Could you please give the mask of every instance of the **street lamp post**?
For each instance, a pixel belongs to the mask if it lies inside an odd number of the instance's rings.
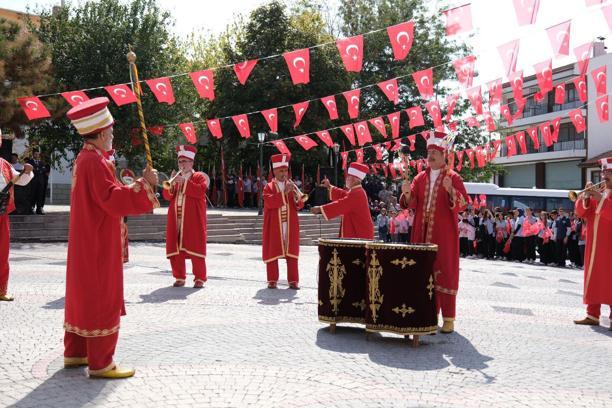
[[[333,147],[334,157],[334,183],[337,187],[338,183],[338,155],[340,147],[339,143],[334,143]]]
[[[257,135],[258,137],[260,153],[259,163],[260,171],[260,176],[258,180],[258,189],[259,193],[258,208],[258,215],[263,215],[263,199],[262,182],[261,178],[263,177],[263,146],[265,139],[266,133],[260,131]]]

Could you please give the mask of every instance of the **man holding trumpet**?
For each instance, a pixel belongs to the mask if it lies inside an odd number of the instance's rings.
[[[602,303],[611,306],[610,317],[612,321],[612,276],[609,271],[612,264],[612,206],[612,157],[601,160],[603,181],[598,185],[587,184],[585,190],[579,193],[574,207],[576,215],[586,220],[587,236],[585,253],[584,274],[584,288],[583,303],[587,305],[586,312],[587,316],[583,319],[574,321],[575,324],[598,326]],[[608,328],[612,331],[612,322]]]
[[[262,248],[262,258],[266,265],[268,288],[276,290],[279,277],[278,259],[285,258],[287,263],[287,279],[290,289],[299,290],[299,279],[298,264],[300,237],[298,210],[302,209],[308,196],[302,193],[288,177],[288,172],[290,156],[286,154],[275,154],[271,158],[274,179],[264,187],[263,192],[264,212]]]
[[[163,197],[170,202],[168,212],[166,236],[166,256],[170,260],[173,276],[175,278],[174,287],[181,287],[185,285],[186,277],[186,267],[185,262],[187,258],[191,259],[192,269],[194,276],[194,288],[202,288],[207,280],[207,275],[205,259],[206,255],[206,194],[210,181],[209,176],[202,172],[197,172],[193,169],[196,150],[195,146],[181,145],[176,147],[179,172],[173,172],[170,181],[164,184]]]

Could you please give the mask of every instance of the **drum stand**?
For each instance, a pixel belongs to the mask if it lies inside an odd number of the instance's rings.
[[[329,328],[329,330],[331,334],[335,334],[336,332],[336,323],[330,323]]]

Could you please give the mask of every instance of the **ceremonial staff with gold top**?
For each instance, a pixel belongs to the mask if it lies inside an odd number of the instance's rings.
[[[130,78],[131,76],[133,90],[136,96],[136,101],[141,133],[143,140],[145,150],[147,165],[148,168],[152,168],[152,159],[144,115],[141,98],[142,90],[139,79],[136,63],[136,54],[132,51],[130,45],[130,50],[127,55],[127,59],[130,67]]]

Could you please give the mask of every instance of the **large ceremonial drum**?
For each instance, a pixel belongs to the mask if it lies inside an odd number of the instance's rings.
[[[365,316],[366,330],[370,332],[389,332],[404,335],[421,335],[437,332],[437,312],[435,304],[435,288],[433,267],[438,248],[436,244],[403,244],[369,243],[365,246],[367,250],[366,300],[367,308]]]
[[[364,319],[366,307],[366,244],[372,241],[353,239],[320,239],[318,244],[319,254],[318,285],[318,316],[320,321],[333,324],[342,322],[357,323],[365,323]]]

